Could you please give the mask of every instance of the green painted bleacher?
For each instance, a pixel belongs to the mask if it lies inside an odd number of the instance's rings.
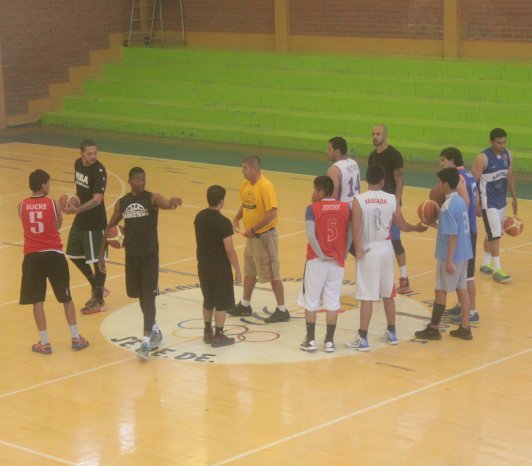
[[[509,134],[509,147],[514,155],[515,170],[531,171],[532,164],[532,65],[524,64],[367,57],[309,55],[266,52],[210,51],[205,50],[125,48],[123,63],[105,66],[103,78],[85,82],[83,95],[64,98],[61,112],[43,114],[43,124],[79,127],[211,141],[312,151],[322,158],[329,138],[335,135],[345,136],[353,153],[366,156],[371,150],[371,128],[380,122],[388,126],[391,143],[400,149],[406,159],[435,162],[442,147],[451,145],[460,147],[469,161],[489,143],[489,131],[494,127],[504,127]]]

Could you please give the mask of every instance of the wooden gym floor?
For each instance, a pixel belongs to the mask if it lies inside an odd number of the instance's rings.
[[[473,329],[473,342],[452,339],[444,322],[442,341],[423,343],[413,339],[413,331],[427,325],[433,297],[435,231],[404,235],[412,294],[397,299],[399,345],[390,347],[378,341],[385,325],[381,305],[375,307],[369,338],[372,349],[369,353],[350,352],[342,344],[358,330],[358,310],[354,296],[354,259],[348,258],[334,354],[325,354],[320,347],[324,332],[323,315],[319,316],[317,334],[320,350],[316,355],[303,353],[298,347],[305,333],[303,311],[295,304],[305,259],[304,212],[312,191],[312,176],[263,171],[275,184],[280,201],[279,222],[281,269],[292,319],[289,323],[265,325],[262,318],[273,310],[274,302],[268,283],[257,287],[253,299],[254,316],[246,319],[228,318],[226,328],[238,341],[232,347],[212,349],[201,342],[201,297],[197,285],[193,217],[206,204],[205,191],[210,184],[221,184],[228,189],[224,213],[231,219],[239,205],[238,192],[242,176],[239,168],[99,152],[99,158],[108,170],[107,210],[128,190],[127,173],[136,164],[147,170],[147,190],[182,197],[184,204],[176,212],[162,212],[159,218],[161,295],[158,299],[158,321],[165,338],[162,349],[145,364],[134,356],[143,323],[138,305],[125,295],[123,250],[111,250],[106,286],[112,291],[106,300],[109,312],[88,316],[78,314],[79,329],[92,345],[81,352],[73,352],[62,309],[49,294],[45,306],[53,355],[47,356],[31,353],[30,346],[38,340],[30,306],[18,306],[23,238],[15,207],[28,194],[27,179],[29,172],[40,167],[52,174],[51,198],[74,190],[72,169],[76,150],[33,144],[9,143],[0,145],[1,272],[2,364],[0,381],[0,457],[5,465],[88,464],[403,464],[530,464],[532,453],[532,315],[530,311],[532,201],[520,200],[519,214],[527,227],[521,237],[503,237],[501,258],[504,269],[515,278],[503,286],[477,273],[477,306],[481,320]],[[406,187],[403,213],[414,223],[418,204],[428,196],[428,189]],[[89,287],[76,268],[70,267],[72,293],[78,310],[89,297]],[[72,217],[65,217],[61,235],[65,244]],[[235,234],[235,244],[241,258],[244,240]],[[448,296],[448,306],[455,304],[456,296]],[[237,299],[241,298],[241,288],[235,289]],[[479,246],[484,236],[480,225]]]

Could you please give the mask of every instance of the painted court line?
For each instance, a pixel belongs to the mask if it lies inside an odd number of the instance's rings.
[[[69,461],[50,455],[31,449],[15,444],[6,441],[0,440],[0,444],[16,449],[47,459],[64,464],[72,465],[76,465],[77,463]]]
[[[214,464],[213,466],[223,465],[251,455],[267,449],[287,442],[291,440],[319,430],[365,413],[390,404],[411,396],[428,390],[457,379],[477,372],[500,363],[531,352],[532,347],[522,351],[463,372],[457,374],[425,386],[384,401],[353,412],[319,425],[297,433],[248,451]]]

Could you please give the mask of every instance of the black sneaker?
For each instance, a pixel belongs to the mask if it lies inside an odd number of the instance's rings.
[[[265,323],[270,323],[285,322],[290,320],[290,315],[288,311],[282,311],[277,307],[276,306],[275,312],[270,316],[264,319]]]
[[[456,330],[449,331],[450,335],[457,338],[461,338],[465,340],[472,340],[473,338],[471,331],[472,330],[468,327],[467,329],[463,328],[461,324],[460,325]]]
[[[233,309],[227,311],[227,313],[231,316],[248,316],[252,315],[252,309],[250,305],[249,306],[245,306],[243,305],[239,302]]]
[[[431,327],[428,325],[424,330],[415,332],[415,337],[419,339],[432,340],[439,340],[441,339],[441,335],[439,329],[435,329]]]
[[[211,344],[214,336],[212,329],[209,330],[205,329],[204,328],[203,342],[207,344]]]
[[[214,347],[219,347],[231,345],[235,343],[235,338],[229,337],[228,337],[223,333],[219,334],[212,337],[212,341],[211,346]]]

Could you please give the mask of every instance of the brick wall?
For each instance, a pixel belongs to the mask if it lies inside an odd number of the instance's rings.
[[[275,29],[274,20],[274,0],[183,0],[183,13],[186,31],[224,32],[273,34]]]
[[[70,66],[89,64],[89,50],[108,48],[108,34],[125,31],[129,23],[129,2],[122,0],[2,0],[0,4],[0,41],[2,53],[6,116],[21,114],[28,112],[28,101],[48,96],[48,84],[69,81],[68,70]]]
[[[378,1],[370,0],[290,0],[290,33],[296,35],[354,36],[359,37],[383,37],[402,38],[443,39],[443,0],[382,0]]]
[[[528,0],[461,0],[461,17],[462,39],[476,41],[511,41],[532,42],[532,1]]]

